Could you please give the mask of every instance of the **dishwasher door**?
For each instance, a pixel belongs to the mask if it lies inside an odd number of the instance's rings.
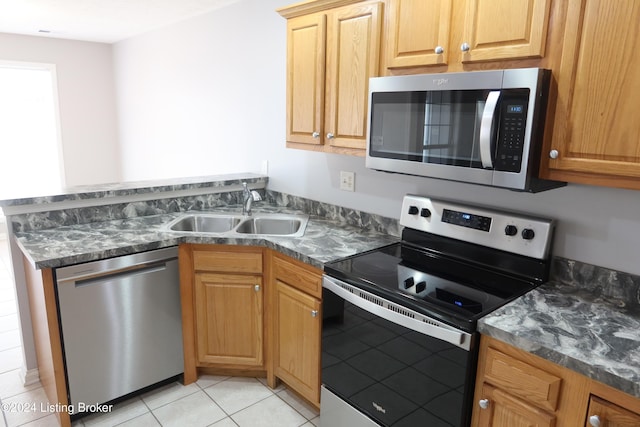
[[[56,273],[58,302],[70,402],[77,411],[79,403],[90,405],[106,402],[177,375],[183,372],[183,353],[177,248],[173,247],[57,269]]]

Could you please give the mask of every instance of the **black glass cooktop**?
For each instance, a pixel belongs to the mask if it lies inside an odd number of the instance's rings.
[[[330,263],[325,265],[325,273],[377,295],[470,332],[475,331],[476,321],[480,318],[504,304],[538,285],[537,280],[527,280],[489,266],[482,262],[470,261],[459,255],[432,250],[402,242]]]

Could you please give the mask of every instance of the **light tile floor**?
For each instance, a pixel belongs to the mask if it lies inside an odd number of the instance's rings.
[[[204,375],[194,384],[186,386],[176,382],[115,405],[111,413],[91,415],[74,422],[73,426],[126,426],[137,427],[155,426],[276,427],[311,427],[320,425],[317,411],[285,388],[281,386],[274,390],[267,387],[264,379],[210,376]],[[0,427],[28,426],[33,427],[57,426],[55,415],[46,411],[48,401],[39,383],[24,388],[19,377],[22,360],[21,343],[18,328],[18,320],[13,283],[10,273],[7,242],[0,233],[0,405],[2,409]]]

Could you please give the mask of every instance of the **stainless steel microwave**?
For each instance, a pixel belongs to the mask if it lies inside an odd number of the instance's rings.
[[[545,69],[529,68],[504,70],[380,77],[370,79],[366,166],[376,170],[445,179],[525,191],[538,192],[566,184],[538,179],[538,173],[551,72]]]

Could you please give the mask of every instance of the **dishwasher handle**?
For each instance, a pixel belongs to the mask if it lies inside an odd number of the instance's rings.
[[[68,282],[75,282],[75,287],[88,286],[94,284],[103,283],[107,281],[121,279],[126,277],[130,277],[142,274],[146,274],[163,271],[167,269],[167,264],[165,262],[142,266],[136,266],[132,268],[105,274],[99,274],[99,275],[84,279],[72,280],[65,280]],[[60,281],[57,283],[64,283],[65,281]]]
[[[59,268],[55,269],[56,279],[58,283],[80,281],[95,278],[99,276],[104,277],[108,275],[116,274],[147,267],[156,267],[160,264],[168,262],[178,258],[178,250],[176,246],[172,247],[122,256]]]

